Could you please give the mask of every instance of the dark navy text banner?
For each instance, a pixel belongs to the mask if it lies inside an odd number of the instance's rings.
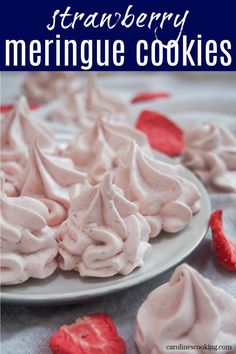
[[[127,0],[84,0],[76,1],[52,0],[30,1],[22,0],[20,1],[4,1],[1,6],[0,57],[0,64],[1,70],[52,70],[116,71],[135,70],[141,71],[154,70],[205,70],[209,71],[216,70],[235,71],[236,55],[236,38],[234,1],[204,0],[147,0],[143,1]]]

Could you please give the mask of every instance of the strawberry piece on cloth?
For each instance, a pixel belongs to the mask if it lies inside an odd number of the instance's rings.
[[[170,94],[165,92],[142,92],[136,95],[131,99],[131,103],[139,103],[152,100],[158,99],[169,98],[170,96]]]
[[[185,146],[184,141],[184,133],[182,129],[175,123],[165,116],[159,113],[154,111],[144,110],[140,114],[136,123],[136,128],[144,132],[148,137],[151,147],[167,155],[172,156],[176,156],[180,155],[183,151]]]
[[[119,336],[116,328],[111,318],[105,314],[94,314],[77,319],[75,323],[61,327],[60,330],[51,336],[49,345],[53,354],[124,354],[126,351],[125,341]]]
[[[1,114],[5,114],[9,112],[14,106],[14,104],[2,104],[4,105],[0,105],[0,112]],[[30,109],[32,110],[36,109],[41,105],[34,103],[30,104],[29,105]]]
[[[223,219],[222,221],[223,211],[221,210],[217,210],[212,214],[209,222],[212,232],[213,241],[217,258],[220,263],[226,270],[234,272],[236,271],[236,246],[233,242],[228,239],[224,232],[223,227]]]

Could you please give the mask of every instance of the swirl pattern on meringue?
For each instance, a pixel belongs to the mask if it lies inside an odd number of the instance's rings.
[[[176,269],[169,282],[152,291],[139,309],[136,320],[136,329],[135,340],[141,354],[169,354],[170,348],[180,344],[192,346],[203,346],[203,349],[196,349],[194,353],[205,354],[204,344],[215,346],[224,345],[232,347],[232,350],[221,348],[220,353],[224,354],[236,352],[236,328],[235,324],[236,304],[236,299],[221,288],[216,287],[208,280],[203,277],[194,269],[186,264],[183,264]],[[184,351],[187,354],[193,354],[193,348]],[[175,349],[176,354],[182,354],[183,350],[179,350]]]
[[[55,101],[54,99],[48,118],[50,120],[61,122],[66,122],[70,124],[78,125],[80,127],[88,127],[93,124],[94,120],[104,114],[111,119],[120,120],[125,120],[129,116],[129,112],[125,103],[115,96],[101,89],[98,85],[95,74],[91,74],[87,82],[84,86],[69,85]]]
[[[11,112],[2,119],[1,124],[1,151],[0,155],[1,159],[1,168],[4,172],[7,181],[14,182],[22,172],[23,167],[25,166],[28,158],[28,151],[29,147],[33,142],[36,136],[37,136],[41,146],[46,152],[56,152],[57,148],[53,134],[47,127],[40,122],[30,117],[30,113],[27,101],[26,101],[25,97],[21,97],[16,105]]]
[[[21,195],[25,195],[33,197],[42,201],[49,209],[48,225],[53,226],[59,225],[67,216],[67,212],[70,206],[71,199],[78,195],[81,190],[85,185],[86,174],[75,171],[73,162],[69,159],[44,153],[39,145],[39,141],[36,139],[30,150],[29,160],[25,169],[21,177],[18,182],[17,186],[20,191]]]
[[[52,121],[56,121],[60,123],[64,123],[76,125],[83,127],[84,126],[89,126],[91,123],[91,119],[88,115],[85,109],[83,101],[80,94],[74,89],[69,87],[66,92],[53,102],[53,107],[49,113],[48,120]]]
[[[124,119],[127,115],[128,111],[127,110],[127,105],[122,102],[118,97],[111,94],[101,89],[98,85],[96,78],[97,77],[93,74],[89,77],[87,85],[86,85],[83,90],[84,93],[85,107],[88,112],[94,114],[105,114],[109,116],[113,116],[117,119]]]
[[[5,175],[3,171],[0,171],[0,191],[4,193],[8,196],[10,197],[14,197],[19,196],[19,192],[18,191],[15,187],[11,182],[6,182],[5,177]]]
[[[38,72],[34,72],[28,73],[22,85],[22,89],[24,94],[30,102],[45,103],[49,102],[63,94],[69,88],[73,85],[76,77],[76,73],[70,72],[57,71],[55,72],[40,71]]]
[[[142,266],[145,258],[152,248],[148,243],[150,228],[147,222],[138,212],[137,206],[125,198],[121,190],[111,183],[111,175],[107,174],[99,185],[89,188],[81,193],[78,197],[73,200],[68,219],[62,225],[58,233],[57,238],[59,245],[59,252],[60,256],[59,263],[60,268],[64,270],[77,270],[81,276],[106,277],[114,275],[119,273],[125,275],[129,273],[137,267]]]
[[[147,155],[141,150],[135,141],[131,142],[129,150],[123,154],[120,159],[119,164],[115,173],[115,184],[124,191],[126,198],[137,204],[140,212],[147,220],[152,228],[151,237],[157,236],[162,229],[167,232],[174,233],[179,231],[185,227],[192,219],[192,215],[198,211],[200,207],[200,195],[195,185],[184,178],[183,168],[179,165],[172,165],[162,162]]]
[[[185,166],[189,168],[198,175],[210,192],[236,192],[236,137],[223,127],[219,125],[211,123],[206,123],[186,133],[185,137],[186,143],[186,149],[183,155],[182,161]]]
[[[104,174],[113,170],[117,165],[117,160],[120,154],[129,147],[132,138],[134,139],[140,147],[150,155],[152,154],[149,144],[145,135],[137,130],[125,124],[111,123],[111,121],[105,117],[101,118],[98,118],[90,128],[85,128],[73,138],[63,153],[63,155],[72,159],[75,164],[79,169],[89,174],[91,184],[95,184],[101,181]]]
[[[56,256],[58,252],[58,245],[54,238],[54,232],[47,226],[46,221],[48,215],[48,211],[44,204],[32,198],[26,197],[9,197],[0,191],[1,207],[1,284],[5,285],[21,283],[32,277],[42,279],[51,275],[57,267]]]

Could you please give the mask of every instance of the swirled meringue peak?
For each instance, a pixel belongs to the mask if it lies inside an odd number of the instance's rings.
[[[126,198],[137,204],[140,212],[147,220],[150,224],[152,230],[151,237],[157,236],[162,229],[167,232],[174,233],[180,231],[191,221],[193,213],[197,212],[200,207],[200,195],[195,185],[187,180],[183,177],[184,173],[183,168],[179,165],[172,165],[158,160],[146,155],[134,141],[131,141],[129,150],[121,157],[115,175],[115,184],[124,191]]]
[[[6,180],[12,182],[21,174],[22,170],[26,163],[28,158],[28,151],[29,147],[37,136],[43,150],[50,152],[56,152],[57,148],[52,132],[40,122],[30,117],[30,113],[27,101],[25,97],[21,97],[11,112],[1,120],[1,151],[0,155],[1,159],[1,169],[5,172]]]
[[[67,89],[76,84],[76,74],[72,72],[64,72],[60,71],[54,72],[40,71],[38,72],[32,72],[27,74],[24,81],[22,85],[23,92],[30,102],[45,103],[49,102],[63,94]]]
[[[91,127],[82,129],[71,141],[63,153],[63,155],[72,159],[75,164],[79,169],[88,173],[90,181],[93,184],[100,182],[106,172],[111,171],[117,166],[117,160],[120,154],[122,154],[127,150],[132,138],[136,141],[138,145],[150,155],[153,155],[145,135],[137,130],[123,123],[114,123],[105,117],[97,118]]]
[[[219,125],[211,123],[206,123],[186,133],[185,137],[186,143],[186,149],[184,152],[182,160],[183,164],[195,172],[203,182],[210,192],[236,192],[236,137],[223,127]]]
[[[89,77],[87,84],[81,91],[84,95],[84,99],[85,107],[88,112],[97,115],[105,114],[108,116],[114,117],[116,119],[126,120],[128,113],[127,105],[118,98],[116,94],[112,94],[107,92],[99,87],[96,79],[96,75],[92,74]]]
[[[176,269],[169,282],[152,291],[140,308],[137,314],[135,340],[141,354],[151,354],[155,353],[162,354],[174,353],[179,354],[193,354],[191,353],[202,354],[208,352],[204,346],[208,345],[211,353],[215,346],[232,346],[232,350],[224,349],[218,349],[221,354],[236,353],[236,299],[222,289],[213,285],[210,281],[201,276],[196,270],[184,263]],[[180,347],[180,342],[182,346],[202,346],[202,349],[174,349],[174,346]]]
[[[61,94],[59,98],[53,101],[51,112],[49,114],[49,120],[52,120],[62,122],[66,122],[83,127],[90,127],[96,119],[102,115],[105,115],[114,120],[126,120],[129,115],[127,105],[115,96],[102,90],[98,85],[95,74],[90,74],[88,80],[84,86],[80,87],[70,86]]]
[[[46,204],[49,210],[49,216],[47,220],[49,226],[58,226],[67,216],[67,212],[70,206],[71,199],[79,194],[81,190],[85,185],[86,174],[75,171],[73,162],[69,159],[46,154],[39,145],[38,139],[36,139],[30,150],[30,156],[26,167],[17,185],[22,195],[26,195],[34,197],[40,200]]]
[[[114,275],[119,273],[125,275],[129,273],[137,267],[142,266],[145,258],[151,250],[151,246],[148,242],[150,230],[149,226],[145,219],[139,213],[136,205],[125,198],[121,190],[112,183],[110,174],[106,174],[101,183],[82,192],[78,197],[73,200],[68,219],[60,227],[57,237],[59,244],[59,252],[60,256],[59,265],[62,270],[77,270],[81,276],[106,277]]]
[[[53,102],[53,106],[51,110],[48,115],[48,119],[51,121],[56,121],[62,123],[66,123],[81,126],[79,127],[88,126],[91,124],[91,118],[90,120],[86,111],[80,94],[73,88],[69,87],[60,97]]]
[[[31,277],[43,279],[51,275],[57,267],[57,263],[55,259],[58,252],[58,245],[54,238],[54,232],[47,226],[46,221],[48,215],[48,211],[45,205],[35,199],[27,197],[7,197],[5,193],[0,192],[1,206],[1,284],[5,285],[22,283]]]
[[[0,191],[4,193],[8,196],[13,197],[19,196],[19,192],[18,191],[12,183],[8,182],[6,182],[5,177],[5,175],[3,171],[0,171]]]

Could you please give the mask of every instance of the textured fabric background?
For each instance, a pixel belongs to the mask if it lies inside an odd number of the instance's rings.
[[[127,346],[127,354],[134,354],[138,353],[134,343],[133,336],[135,325],[135,318],[138,309],[150,291],[161,285],[169,279],[174,269],[172,269],[161,276],[128,290],[102,298],[94,302],[68,306],[42,307],[2,306],[2,343],[1,350],[2,354],[49,354],[48,341],[51,334],[58,330],[61,325],[75,321],[76,317],[95,312],[107,312],[114,320],[121,336],[125,339]],[[149,108],[153,108],[169,114],[185,128],[195,125],[200,121],[218,121],[228,126],[236,133],[236,73],[154,73],[148,74],[131,73],[106,75],[100,79],[107,88],[114,87],[127,101],[135,92],[149,90],[169,91],[173,96],[169,100],[148,104]],[[214,284],[223,288],[236,297],[236,275],[226,272],[216,263],[212,248],[210,233],[206,237],[196,251],[184,261],[194,267],[202,274],[212,280]],[[235,240],[236,234],[236,194],[211,194],[212,210],[222,208],[224,212],[225,231]],[[5,73],[2,78],[2,102],[10,102],[15,99],[22,74],[12,73]]]

